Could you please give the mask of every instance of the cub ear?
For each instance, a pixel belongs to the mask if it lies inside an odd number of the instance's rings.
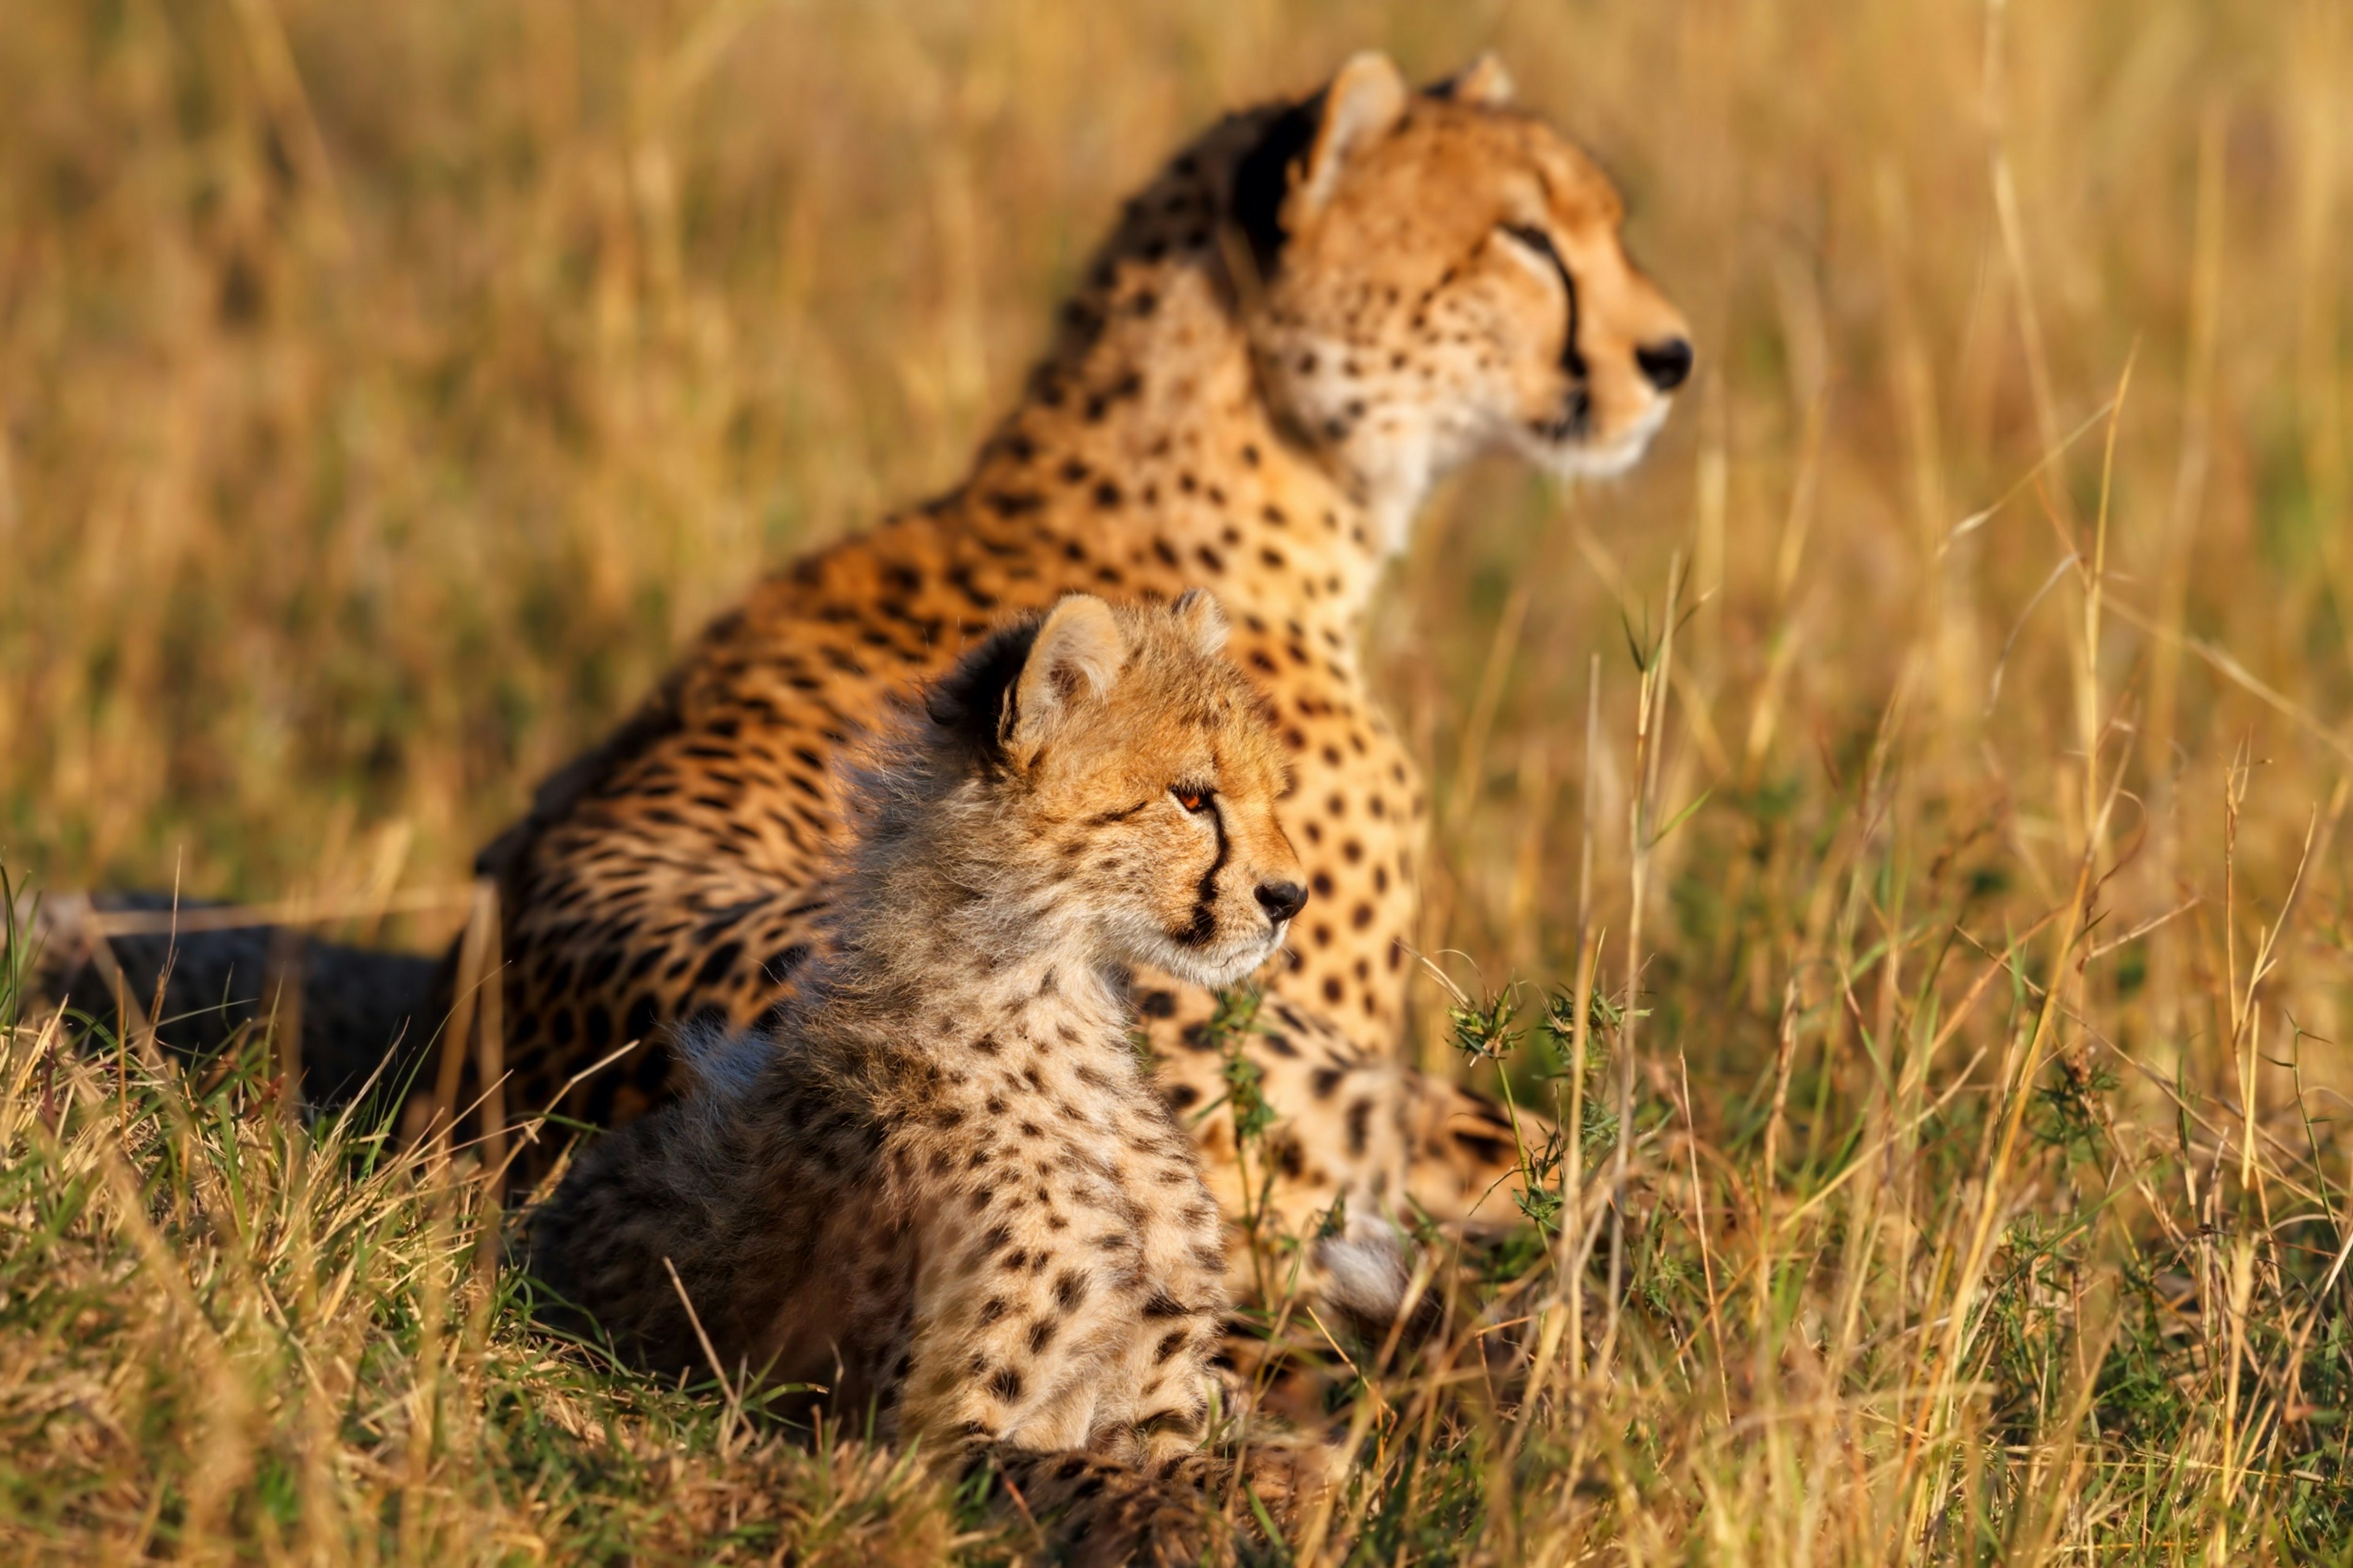
[[[1196,587],[1186,590],[1172,603],[1172,612],[1194,638],[1200,652],[1214,657],[1224,649],[1229,631],[1229,622],[1218,600],[1208,590]]]
[[[1458,73],[1430,86],[1430,96],[1484,107],[1498,107],[1510,101],[1514,89],[1513,79],[1498,56],[1491,50],[1483,51]]]
[[[1026,761],[1079,704],[1102,699],[1116,682],[1126,658],[1126,642],[1108,604],[1093,595],[1073,595],[1060,599],[1039,627],[1018,676],[1003,737],[1008,747]]]
[[[1323,95],[1322,118],[1286,216],[1285,229],[1295,229],[1299,220],[1318,211],[1328,202],[1346,159],[1386,134],[1404,113],[1411,94],[1398,68],[1385,54],[1370,50],[1355,55],[1344,64]]]

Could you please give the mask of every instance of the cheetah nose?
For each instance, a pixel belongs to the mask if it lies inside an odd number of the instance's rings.
[[[1642,375],[1661,393],[1670,392],[1681,384],[1688,376],[1694,363],[1694,350],[1688,340],[1678,337],[1637,348],[1634,358]]]
[[[1292,881],[1261,883],[1255,890],[1256,899],[1272,922],[1279,924],[1294,917],[1304,905],[1308,896],[1306,889],[1299,883]]]

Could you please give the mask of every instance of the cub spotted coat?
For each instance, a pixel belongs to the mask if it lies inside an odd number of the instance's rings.
[[[532,1264],[557,1292],[657,1367],[701,1363],[695,1315],[723,1365],[830,1387],[835,1401],[934,1449],[987,1449],[1035,1510],[1071,1502],[1089,1555],[1117,1562],[1138,1551],[1191,1559],[1212,1373],[1226,1304],[1221,1222],[1185,1129],[1153,1089],[1128,1038],[1127,970],[1145,964],[1212,988],[1240,979],[1275,951],[1309,895],[1275,811],[1287,765],[1254,689],[1218,652],[1227,630],[1215,602],[1196,592],[1165,610],[1118,609],[1082,595],[982,644],[935,691],[920,719],[857,779],[858,836],[836,895],[834,942],[765,1031],[702,1049],[689,1095],[590,1149],[535,1222]],[[1270,1460],[1249,1479],[1264,1501],[1289,1496],[1288,1467]]]

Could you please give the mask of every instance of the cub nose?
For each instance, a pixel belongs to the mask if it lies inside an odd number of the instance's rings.
[[[1637,348],[1634,355],[1639,371],[1661,393],[1672,391],[1688,378],[1694,361],[1694,351],[1688,340],[1678,337]]]
[[[1293,881],[1261,883],[1255,889],[1256,899],[1271,921],[1279,924],[1295,916],[1307,901],[1308,891],[1302,884]]]

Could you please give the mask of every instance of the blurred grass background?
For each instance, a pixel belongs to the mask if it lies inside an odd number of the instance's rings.
[[[1694,321],[1703,368],[1646,466],[1620,482],[1564,490],[1505,463],[1464,473],[1438,496],[1370,628],[1378,682],[1433,782],[1439,817],[1423,942],[1468,991],[1574,972],[1580,931],[1640,931],[1648,1087],[1673,1112],[1664,1050],[1688,1055],[1684,1122],[1743,1161],[1788,1103],[1787,1156],[1822,1174],[1886,1107],[1889,1041],[1950,1005],[1968,961],[2070,898],[2089,852],[2108,952],[2072,981],[2054,952],[2004,979],[2028,1014],[2046,982],[2067,989],[2050,1048],[2147,1068],[2115,1094],[2163,1141],[2176,1110],[2153,1082],[2213,1096],[2246,1138],[2180,1131],[2185,1234],[2222,1222],[2216,1183],[2264,1127],[2309,1155],[2297,1200],[2334,1226],[2343,1208],[2353,905],[2338,817],[2353,758],[2353,558],[2346,308],[2353,267],[2353,15],[2329,0],[1665,4],[911,4],[19,0],[0,27],[0,855],[45,888],[123,883],[251,899],[455,880],[541,775],[622,715],[695,628],[766,567],[953,480],[1044,338],[1052,304],[1128,190],[1221,108],[1312,87],[1353,48],[1381,46],[1425,78],[1495,47],[1530,104],[1590,146],[1631,197],[1630,243]],[[1909,1164],[1904,1260],[1948,1238],[1974,1168]],[[2282,1344],[2339,1346],[2345,1320],[2274,1258]],[[1636,663],[1674,619],[1672,667],[1638,752]],[[2189,1406],[2241,1398],[2236,1349],[2178,1384]],[[2265,1443],[2344,1442],[2289,1414],[2319,1404],[2282,1385]],[[2084,1203],[2063,1114],[2042,1197]],[[1858,1230],[1819,1210],[1826,1292]],[[1453,1025],[1433,987],[1418,1048],[1442,1062]],[[2140,1542],[2215,1539],[2151,1505]],[[1646,852],[1627,826],[1638,798],[1654,825],[1700,805]],[[1872,1478],[1854,1520],[1913,1518]],[[1683,1550],[1667,1513],[1618,1545]],[[1613,1506],[1695,1474],[1660,1461]],[[2259,989],[2248,967],[2272,921],[2281,933]],[[2252,1461],[2226,1421],[2217,1474]]]
[[[2134,375],[2116,453],[2113,593],[2160,626],[2208,639],[2337,735],[2334,747],[2178,646],[2111,617],[2101,657],[2142,715],[2135,787],[2162,823],[2153,881],[2218,832],[2219,771],[2242,742],[2266,764],[2247,833],[2268,872],[2342,758],[2353,567],[2345,437],[2348,37],[2331,5],[22,5],[0,37],[0,828],[13,863],[47,886],[127,882],[234,897],[455,875],[545,771],[593,739],[649,686],[683,639],[765,567],[950,481],[1016,387],[1057,297],[1125,191],[1221,107],[1310,86],[1351,47],[1378,45],[1429,76],[1496,46],[1535,106],[1593,146],[1633,198],[1632,242],[1694,319],[1706,368],[1648,465],[1630,479],[1563,499],[1509,465],[1475,472],[1440,496],[1376,632],[1388,689],[1447,800],[1430,939],[1496,965],[1558,961],[1574,893],[1554,868],[1579,823],[1587,656],[1604,655],[1604,706],[1631,702],[1620,603],[1658,590],[1677,549],[1708,597],[1683,647],[1688,784],[1816,792],[1906,680],[1918,779],[1958,808],[1992,800],[2031,865],[2075,724],[2061,594],[2027,607],[2094,509],[2097,434],[1977,531],[1949,539]],[[1998,655],[2023,621],[1996,704],[1987,702]],[[1508,647],[1490,636],[1517,584]]]

